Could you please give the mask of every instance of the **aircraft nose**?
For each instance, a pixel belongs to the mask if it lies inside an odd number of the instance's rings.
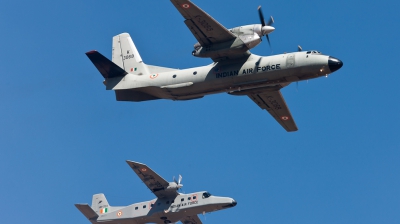
[[[330,56],[328,60],[328,64],[329,68],[331,71],[332,72],[334,72],[338,70],[343,66],[343,62],[340,60],[336,58]]]
[[[232,200],[232,205],[233,207],[237,205],[237,202],[234,200]]]

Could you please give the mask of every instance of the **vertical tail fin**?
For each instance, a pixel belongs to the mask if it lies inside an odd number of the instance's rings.
[[[147,66],[143,62],[141,57],[136,47],[128,33],[123,33],[113,37],[112,60],[116,64],[122,68],[127,72],[132,74],[141,75],[148,75],[150,74]]]
[[[98,214],[103,214],[109,212],[110,206],[104,194],[94,194],[92,200],[92,204],[91,208]]]

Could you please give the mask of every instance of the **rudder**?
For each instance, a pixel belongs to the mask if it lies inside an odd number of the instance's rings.
[[[147,67],[143,62],[141,57],[135,45],[132,40],[132,39],[128,33],[122,33],[113,37],[112,57],[112,61],[119,66],[129,73],[139,75],[150,75],[149,71]]]
[[[97,194],[93,195],[92,200],[92,204],[91,208],[98,214],[103,214],[109,212],[110,206],[104,194],[100,193],[102,194]]]

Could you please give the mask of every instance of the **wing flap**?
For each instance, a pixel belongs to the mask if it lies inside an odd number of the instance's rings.
[[[293,118],[281,93],[278,89],[277,91],[266,91],[258,93],[252,93],[248,95],[259,107],[268,111],[274,118],[286,131],[290,132],[297,131],[298,129]]]
[[[233,34],[217,21],[204,11],[190,1],[188,0],[171,0],[171,1],[184,18],[190,21],[185,21],[185,25],[186,24],[203,47],[209,45],[209,43],[214,44],[223,42],[231,40],[237,38]],[[207,41],[204,40],[207,39]]]
[[[126,71],[111,61],[98,52],[96,51],[90,51],[86,53],[87,56],[92,62],[104,78],[109,78],[122,77],[129,73],[126,72]]]
[[[208,46],[212,44],[212,43],[207,37],[196,25],[192,20],[185,20],[184,22],[192,33],[202,46]]]

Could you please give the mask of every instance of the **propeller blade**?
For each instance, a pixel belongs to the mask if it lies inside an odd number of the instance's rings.
[[[274,22],[274,20],[272,16],[270,16],[270,18],[267,24],[267,26],[271,26]]]
[[[258,11],[260,19],[262,26],[263,27],[266,25],[263,14],[261,8],[261,4],[258,8]]]
[[[266,35],[266,37],[270,47],[271,47],[270,38],[269,40],[269,35]]]
[[[180,184],[182,180],[182,176],[180,175],[179,174],[178,184]]]
[[[177,184],[178,184],[178,182],[175,177],[174,175],[173,177],[173,181]]]

